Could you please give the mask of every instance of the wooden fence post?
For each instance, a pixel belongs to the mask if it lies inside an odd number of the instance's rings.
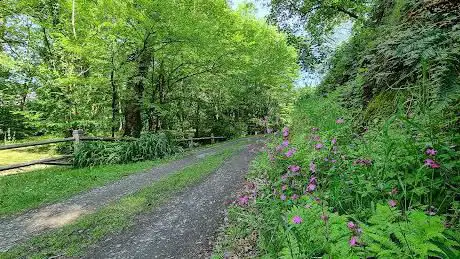
[[[74,152],[76,152],[80,143],[81,140],[80,140],[83,135],[83,131],[81,130],[73,130],[72,135],[74,139]]]

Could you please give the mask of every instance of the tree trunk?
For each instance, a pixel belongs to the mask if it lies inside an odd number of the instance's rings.
[[[111,125],[112,137],[115,137],[115,132],[117,128],[117,118],[118,106],[117,108],[118,100],[118,95],[117,90],[114,79],[115,74],[114,67],[111,72],[111,76],[112,96],[112,123]]]
[[[145,79],[148,73],[150,60],[150,54],[148,51],[144,51],[140,56],[138,66],[138,70],[137,74],[128,81],[128,88],[131,92],[126,104],[125,113],[125,125],[124,136],[140,137],[141,132],[143,127],[142,116],[142,112],[143,96]]]
[[[156,110],[154,105],[155,105],[156,96],[155,77],[155,57],[153,53],[152,56],[152,60],[151,62],[152,66],[151,83],[152,89],[150,97],[150,106],[148,112],[148,130],[152,132],[156,132]]]
[[[196,112],[195,123],[195,137],[199,137],[200,135],[200,102],[201,101],[197,100]]]

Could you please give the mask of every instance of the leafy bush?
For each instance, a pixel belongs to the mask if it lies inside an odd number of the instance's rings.
[[[112,143],[102,142],[84,142],[78,146],[74,154],[74,166],[79,167],[84,167],[108,164],[120,164],[161,158],[179,151],[170,138],[167,137],[166,134],[160,133],[162,134],[145,134],[135,141],[117,142]]]

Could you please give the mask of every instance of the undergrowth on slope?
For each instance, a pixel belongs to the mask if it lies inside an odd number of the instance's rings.
[[[460,208],[458,200],[459,167],[459,151],[455,149],[456,134],[440,130],[436,119],[427,121],[426,116],[408,118],[397,112],[379,126],[366,128],[361,132],[354,128],[352,115],[335,101],[338,96],[320,97],[307,92],[299,101],[292,118],[292,127],[283,129],[282,135],[274,137],[271,145],[266,146],[266,155],[258,158],[248,179],[255,187],[240,198],[229,211],[229,223],[215,252],[216,258],[245,254],[237,244],[244,239],[252,254],[276,258],[373,258],[459,258],[459,222]],[[258,237],[253,240],[247,239],[252,235]]]

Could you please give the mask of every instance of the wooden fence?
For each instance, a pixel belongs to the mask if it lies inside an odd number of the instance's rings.
[[[9,150],[27,147],[31,147],[52,144],[70,142],[74,142],[74,145],[78,145],[82,141],[133,141],[137,139],[133,138],[122,138],[100,137],[94,137],[84,136],[82,130],[73,130],[73,137],[60,139],[54,139],[34,142],[28,143],[23,143],[7,145],[0,146],[0,151],[5,150]],[[4,166],[0,166],[0,171],[15,169],[29,166],[41,164],[48,165],[73,165],[67,160],[73,155],[68,155],[51,158],[49,158],[33,161],[10,165]],[[226,137],[219,136],[215,137],[212,133],[211,137],[208,137],[175,139],[176,142],[183,142],[188,143],[188,147],[193,147],[195,142],[206,140],[210,140],[212,144],[217,140],[222,140]]]

